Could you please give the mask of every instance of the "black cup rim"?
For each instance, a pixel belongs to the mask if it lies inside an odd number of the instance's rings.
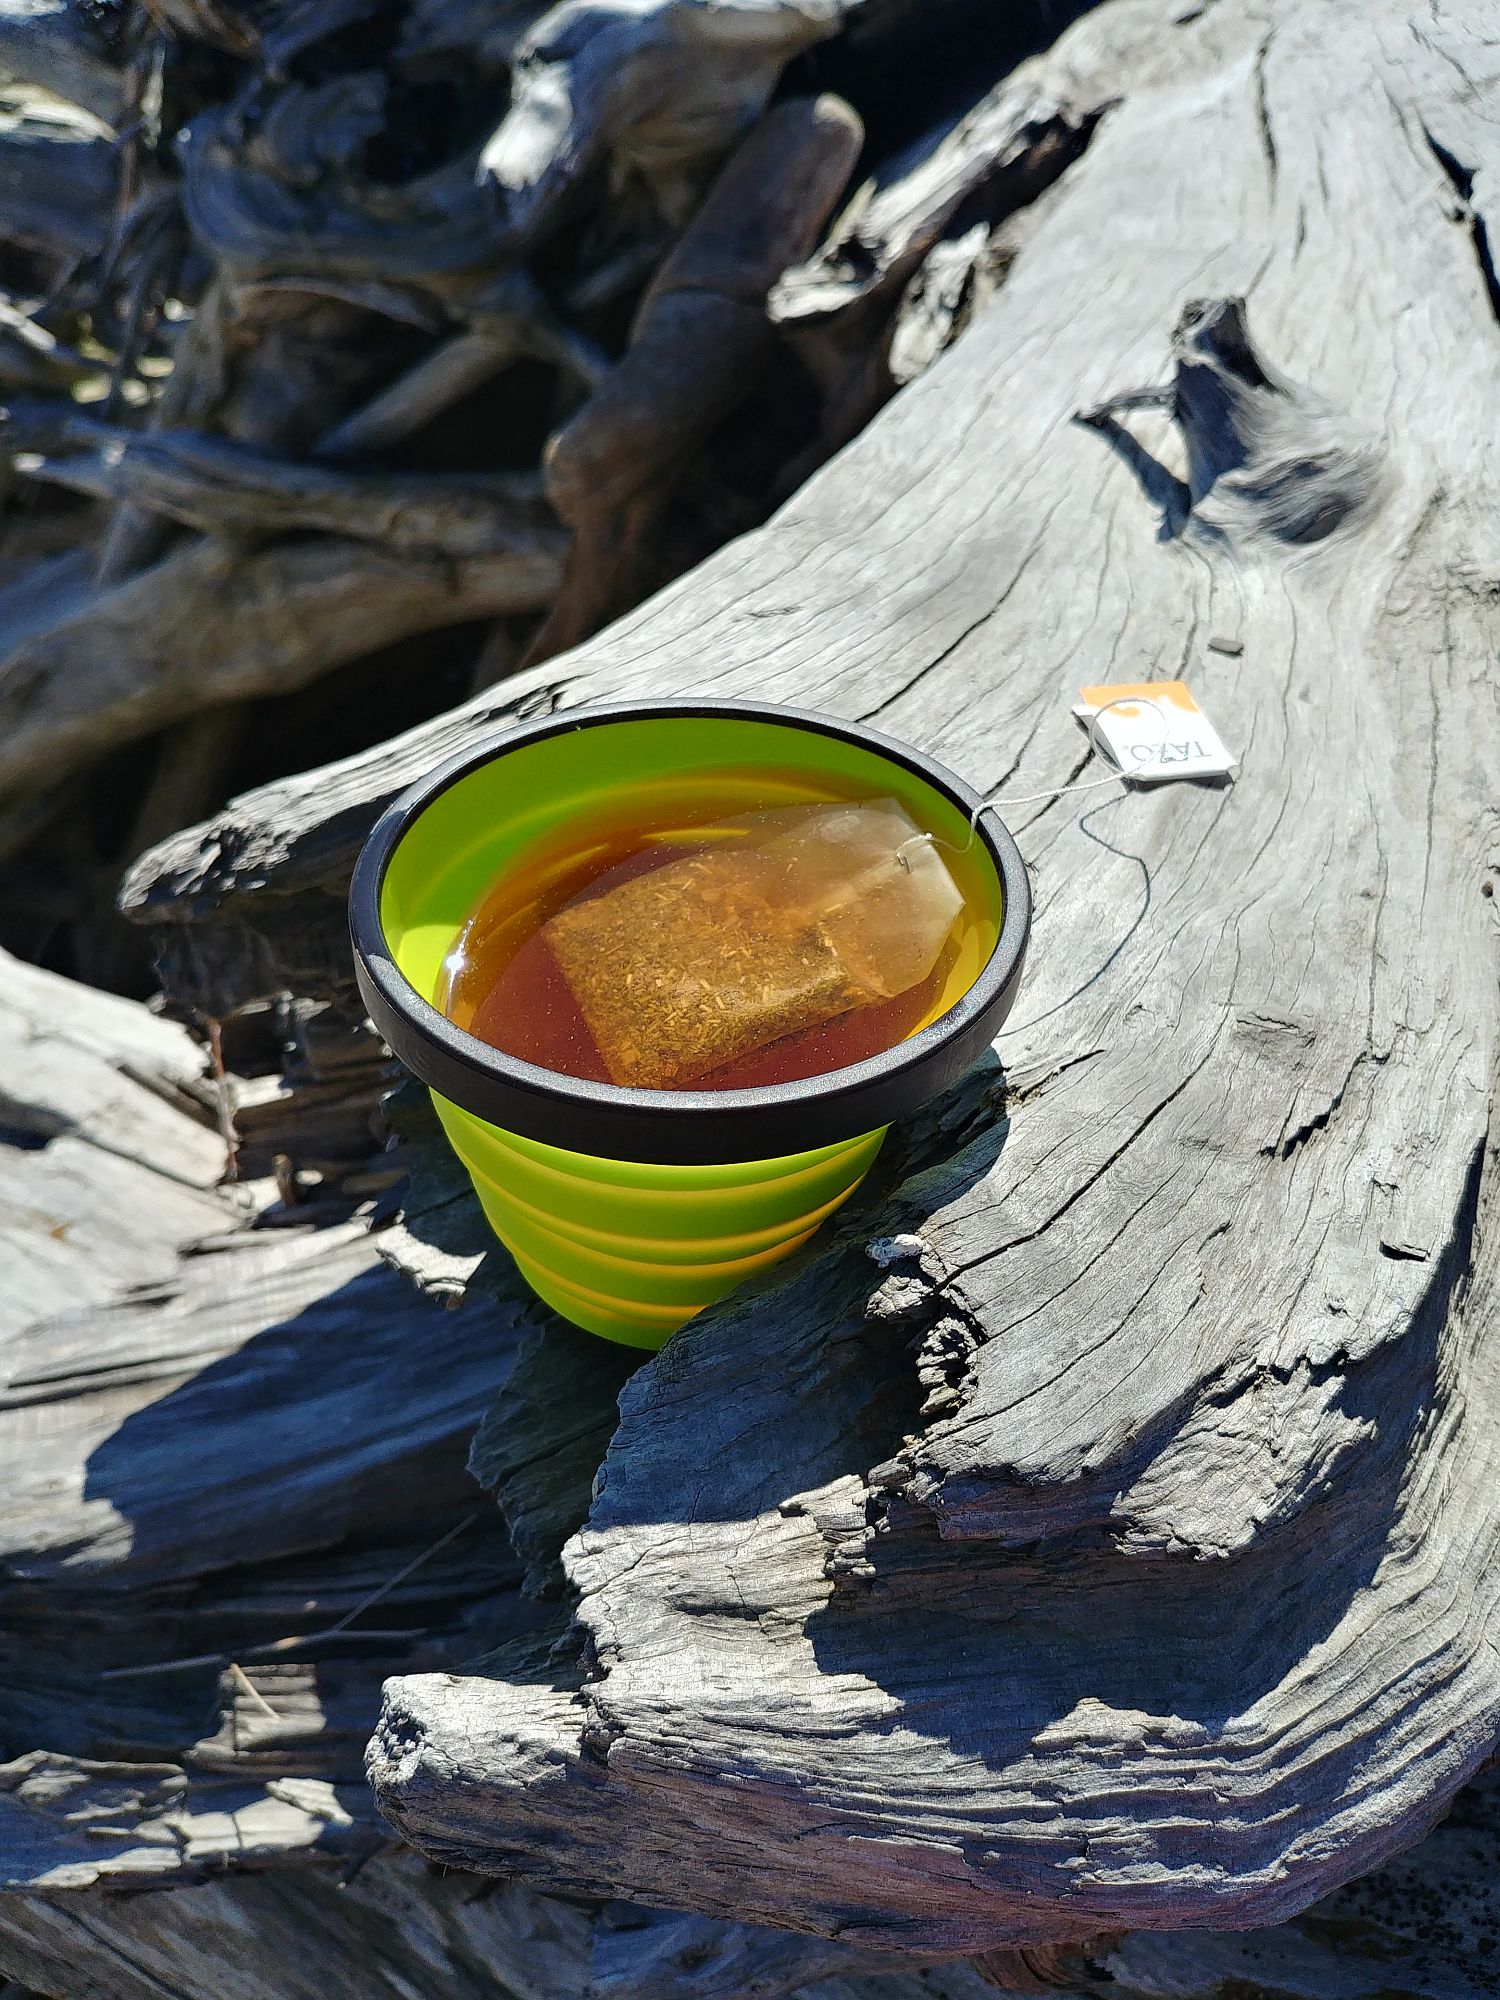
[[[1013,838],[991,805],[946,766],[866,725],[777,703],[703,699],[589,704],[496,732],[446,760],[398,796],[377,820],[358,858],[350,887],[349,918],[358,984],[373,1023],[401,1062],[443,1097],[510,1133],[577,1153],[649,1164],[711,1165],[785,1157],[852,1139],[914,1112],[957,1080],[990,1045],[1015,1001],[1029,938],[1032,904],[1026,867]],[[671,718],[742,718],[801,728],[859,745],[912,772],[971,817],[1001,880],[1003,903],[1000,936],[976,982],[953,1007],[910,1039],[852,1066],[786,1084],[725,1091],[648,1091],[573,1078],[504,1054],[459,1028],[419,995],[395,965],[380,923],[380,897],[386,870],[404,833],[438,796],[480,766],[527,744],[584,728]]]

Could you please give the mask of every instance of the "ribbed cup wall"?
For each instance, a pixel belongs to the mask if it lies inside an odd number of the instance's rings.
[[[653,1350],[687,1319],[795,1249],[853,1192],[869,1169],[884,1137],[883,1130],[785,1158],[717,1165],[670,1165],[627,1162],[571,1152],[508,1133],[432,1093],[435,1105],[453,1148],[469,1172],[485,1214],[534,1291],[563,1316],[602,1337]]]

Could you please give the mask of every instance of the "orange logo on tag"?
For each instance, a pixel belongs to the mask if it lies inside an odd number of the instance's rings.
[[[1097,745],[1103,748],[1125,776],[1139,783],[1160,782],[1177,778],[1231,775],[1236,762],[1183,681],[1174,681],[1087,687],[1073,713],[1086,723]]]

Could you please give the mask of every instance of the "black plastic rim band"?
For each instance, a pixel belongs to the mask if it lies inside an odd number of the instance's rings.
[[[513,1134],[575,1152],[644,1163],[706,1165],[785,1157],[852,1138],[909,1115],[949,1087],[978,1060],[1003,1025],[1016,996],[1030,932],[1031,896],[1025,865],[1010,832],[974,790],[936,761],[864,725],[768,702],[686,700],[590,705],[497,733],[442,764],[394,800],[374,826],[356,864],[350,890],[350,925],[358,984],[373,1023],[402,1063],[444,1098]],[[849,1067],[779,1085],[723,1091],[642,1090],[578,1079],[507,1055],[463,1031],[417,993],[394,963],[379,920],[385,870],[405,833],[438,796],[477,768],[528,744],[585,728],[674,717],[744,719],[798,728],[859,745],[914,774],[974,821],[1002,887],[1002,922],[997,945],[970,990],[943,1015],[907,1040]]]

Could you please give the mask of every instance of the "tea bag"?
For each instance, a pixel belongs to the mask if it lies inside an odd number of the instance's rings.
[[[741,816],[683,836],[702,843],[694,852],[564,906],[541,929],[615,1083],[642,1088],[681,1088],[782,1038],[906,992],[931,974],[963,905],[962,896],[935,846],[894,799],[795,807]]]

